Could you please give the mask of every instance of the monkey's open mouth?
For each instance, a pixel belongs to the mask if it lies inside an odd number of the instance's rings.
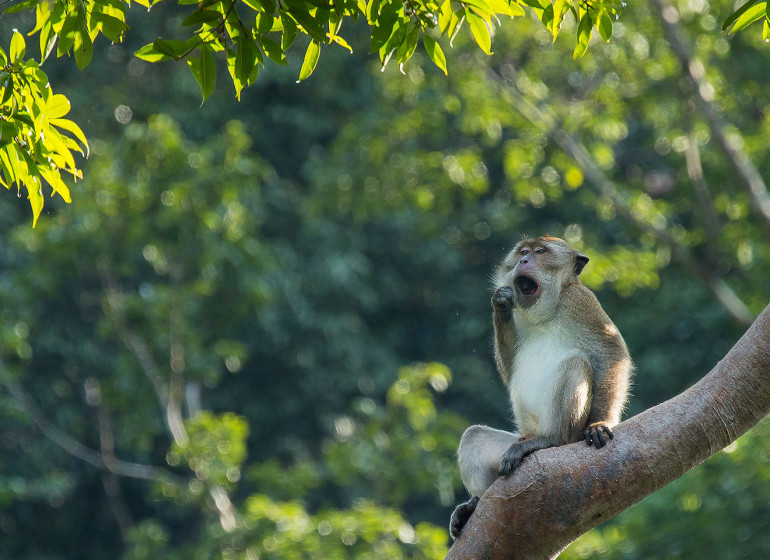
[[[538,285],[536,281],[529,277],[521,275],[517,277],[514,282],[515,286],[520,290],[522,294],[529,296],[530,295],[534,295],[538,289]]]

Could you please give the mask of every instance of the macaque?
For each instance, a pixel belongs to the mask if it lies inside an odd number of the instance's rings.
[[[579,276],[589,259],[561,239],[545,236],[534,239],[523,239],[503,260],[494,277],[495,292],[492,298],[495,357],[497,368],[508,390],[518,432],[509,432],[480,425],[470,426],[462,436],[458,451],[458,463],[463,483],[472,497],[470,501],[459,505],[452,515],[449,534],[456,538],[475,509],[479,499],[498,476],[508,476],[518,467],[526,456],[538,450],[584,440],[599,449],[615,436],[611,429],[618,424],[626,401],[633,366],[624,340],[592,292],[580,282]]]

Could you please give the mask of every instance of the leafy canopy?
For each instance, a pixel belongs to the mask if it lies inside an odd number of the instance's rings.
[[[267,60],[286,65],[286,53],[300,35],[309,38],[297,81],[307,80],[317,66],[323,45],[335,44],[353,52],[341,33],[344,20],[363,21],[370,27],[370,53],[377,53],[384,68],[393,58],[401,67],[412,58],[421,39],[427,56],[446,74],[446,58],[438,40],[451,42],[466,23],[479,49],[492,55],[492,37],[500,16],[515,17],[531,13],[543,23],[555,41],[568,12],[576,23],[575,59],[587,51],[594,27],[605,42],[611,38],[613,24],[626,4],[612,0],[249,0],[178,0],[179,7],[189,12],[180,23],[186,39],[158,39],[136,51],[135,56],[150,62],[185,59],[201,90],[204,103],[213,91],[217,74],[214,53],[224,53],[226,64],[238,100],[243,88],[254,83]],[[46,182],[68,203],[70,194],[60,175],[63,170],[80,177],[70,150],[88,150],[84,134],[74,122],[62,118],[70,105],[64,96],[54,94],[45,74],[38,68],[55,51],[57,57],[72,54],[80,70],[91,62],[94,42],[101,33],[112,42],[121,42],[128,30],[125,16],[131,0],[22,0],[4,12],[35,11],[36,25],[28,34],[39,38],[40,60],[25,59],[26,47],[22,34],[14,31],[8,55],[0,47],[0,179],[6,188],[25,188],[33,213],[33,227],[43,208],[42,181]],[[767,3],[750,0],[727,19],[723,28],[737,31],[758,20],[764,19],[763,37],[768,41]],[[160,0],[135,0],[136,4],[149,10]]]

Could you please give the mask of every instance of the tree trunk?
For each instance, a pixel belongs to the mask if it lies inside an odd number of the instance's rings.
[[[487,490],[465,528],[448,553],[446,559],[506,559],[553,558],[579,536],[682,475],[735,440],[770,413],[770,308],[769,304],[745,334],[711,372],[685,392],[622,423],[614,429],[615,437],[606,447],[596,450],[582,442],[541,451],[529,456],[512,476],[499,479]]]

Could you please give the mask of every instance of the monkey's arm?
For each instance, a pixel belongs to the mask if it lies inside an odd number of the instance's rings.
[[[516,332],[513,320],[513,289],[508,286],[503,286],[497,289],[492,299],[493,314],[495,358],[498,371],[505,384],[508,385],[510,381],[516,344]]]
[[[598,448],[603,447],[608,439],[613,439],[614,435],[611,428],[619,423],[628,390],[632,368],[632,363],[624,342],[618,334],[605,357],[606,368],[595,373],[588,424],[579,439],[585,439],[588,445],[593,445]]]

